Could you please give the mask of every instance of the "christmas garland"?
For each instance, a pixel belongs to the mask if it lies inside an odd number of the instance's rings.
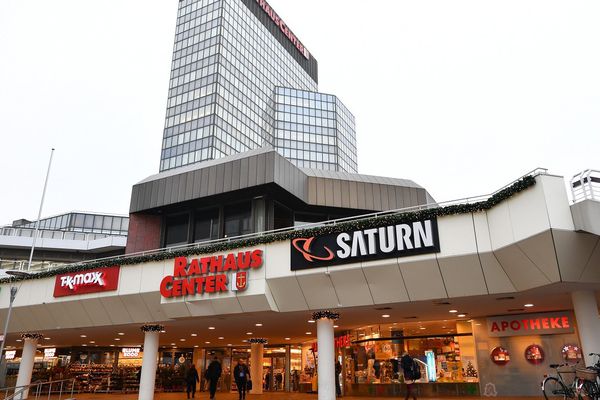
[[[160,332],[164,330],[166,328],[162,325],[158,324],[148,324],[140,326],[140,330],[143,332]]]
[[[69,265],[51,270],[36,273],[26,277],[14,277],[1,279],[0,283],[6,283],[12,281],[47,278],[66,273],[79,272],[99,268],[105,268],[117,265],[128,265],[167,260],[175,258],[222,252],[245,247],[253,247],[269,243],[306,237],[340,233],[348,231],[361,230],[417,221],[443,216],[455,215],[485,211],[508,199],[514,195],[536,185],[535,176],[530,175],[497,192],[486,200],[477,202],[452,205],[400,213],[384,215],[309,228],[276,233],[269,233],[259,236],[182,249],[168,250],[152,254],[136,256],[122,256],[108,259]]]
[[[326,311],[322,311],[314,312],[312,315],[312,320],[316,321],[320,319],[338,320],[340,318],[340,314],[336,312],[328,311],[330,310],[324,310]]]
[[[21,339],[25,340],[28,339],[36,340],[40,340],[44,338],[44,335],[40,333],[25,333],[21,334]]]
[[[268,340],[264,338],[252,338],[248,340],[248,343],[255,344],[267,344]]]

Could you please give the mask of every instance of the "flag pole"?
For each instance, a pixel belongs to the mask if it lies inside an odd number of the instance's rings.
[[[30,270],[33,257],[34,251],[39,230],[40,221],[47,187],[50,171],[52,163],[53,155],[55,150],[56,149],[52,148],[46,176],[43,191],[39,209],[38,216],[35,224],[35,228],[34,232],[32,245],[28,262],[27,267],[27,271]]]

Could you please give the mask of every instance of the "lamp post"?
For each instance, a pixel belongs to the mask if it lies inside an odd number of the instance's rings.
[[[13,303],[15,299],[19,289],[15,286],[11,285],[10,292],[9,305],[5,321],[2,339],[0,346],[0,386],[4,386],[5,380],[5,372],[6,372],[4,363],[5,359],[4,348],[5,350],[5,344],[7,340],[8,331],[12,310]],[[9,270],[4,272],[11,277],[20,277],[24,278],[30,275],[28,272],[15,270]]]

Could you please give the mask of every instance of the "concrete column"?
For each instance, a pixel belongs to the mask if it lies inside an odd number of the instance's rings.
[[[318,400],[335,400],[336,396],[335,381],[335,356],[334,333],[334,321],[339,316],[335,313],[325,312],[318,312],[313,314],[313,320],[317,321],[318,364],[317,368],[318,374]]]
[[[263,372],[263,359],[265,339],[258,339],[254,338],[250,339],[251,347],[250,374],[253,384],[252,390],[249,392],[252,394],[263,394],[262,376]]]
[[[150,400],[154,399],[155,381],[158,359],[159,338],[160,332],[165,328],[160,325],[145,325],[141,328],[145,335],[144,342],[143,357],[139,390],[139,400]]]
[[[594,362],[594,357],[589,356],[590,352],[600,353],[600,318],[598,312],[598,305],[594,291],[577,291],[572,293],[572,298],[582,349],[584,356],[585,364],[590,367]]]
[[[16,384],[17,388],[16,390],[18,393],[19,387],[28,386],[31,382],[38,340],[44,336],[37,333],[31,334],[23,334],[22,337],[24,345]],[[20,400],[28,398],[29,389],[25,389],[21,394],[15,396],[15,399]]]

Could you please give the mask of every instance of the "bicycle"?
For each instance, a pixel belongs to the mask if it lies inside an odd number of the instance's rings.
[[[577,387],[577,380],[574,380],[571,385],[567,385],[563,379],[562,374],[567,373],[575,373],[575,366],[567,364],[551,364],[550,367],[556,370],[556,376],[548,376],[542,381],[541,387],[545,400],[551,400],[560,398],[567,399],[574,399],[578,398]]]
[[[588,354],[593,357],[597,357],[596,363],[592,366],[585,368],[580,368],[576,369],[576,377],[575,382],[579,399],[590,400],[600,400],[600,387],[599,383],[600,365],[600,354],[594,353]]]

